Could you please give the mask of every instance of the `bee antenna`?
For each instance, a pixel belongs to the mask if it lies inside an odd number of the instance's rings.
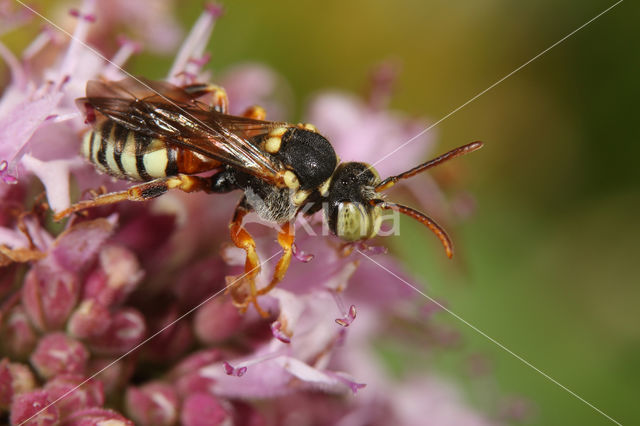
[[[408,216],[420,222],[432,231],[441,242],[443,245],[448,258],[452,258],[453,254],[453,245],[445,230],[441,227],[432,219],[420,212],[407,206],[395,203],[393,203],[377,199],[379,200],[372,200],[370,204],[376,205],[386,210],[392,210]]]
[[[426,170],[457,157],[461,156],[479,149],[485,144],[479,141],[473,142],[454,149],[434,159],[428,161],[398,175],[389,177],[385,179],[375,187],[375,192],[380,192],[390,188],[396,184],[400,180],[409,178]]]

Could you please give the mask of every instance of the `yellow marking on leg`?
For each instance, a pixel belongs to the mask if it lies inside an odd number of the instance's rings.
[[[308,123],[300,123],[296,126],[302,129],[308,130],[313,132],[318,133],[318,131],[315,125]]]
[[[265,146],[264,149],[268,152],[272,154],[273,154],[277,153],[280,149],[281,145],[281,136],[272,136],[268,138],[267,138],[265,142]]]
[[[300,183],[297,177],[294,172],[288,170],[284,172],[283,177],[285,185],[289,188],[295,190],[299,188],[300,184]]]
[[[332,178],[333,177],[329,177],[324,183],[322,183],[318,189],[318,190],[323,197],[326,197],[328,194]]]
[[[307,199],[311,193],[311,191],[309,190],[298,190],[293,194],[292,198],[292,202],[297,206],[301,206]]]

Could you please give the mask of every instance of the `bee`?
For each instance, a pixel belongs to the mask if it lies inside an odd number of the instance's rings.
[[[453,255],[452,243],[444,230],[429,217],[409,207],[385,200],[381,193],[398,182],[460,155],[479,149],[483,143],[475,142],[462,146],[399,175],[382,180],[373,167],[363,162],[340,162],[331,144],[313,125],[266,121],[264,108],[251,107],[241,116],[228,115],[228,97],[223,88],[212,84],[195,84],[179,87],[167,83],[135,78],[128,78],[119,82],[89,81],[86,87],[86,97],[76,100],[92,127],[83,137],[82,154],[99,170],[118,178],[141,182],[124,191],[105,194],[75,204],[54,216],[56,220],[88,208],[124,201],[143,201],[153,199],[173,189],[189,192],[224,193],[239,189],[244,193],[236,208],[229,226],[232,243],[246,252],[245,273],[239,284],[229,289],[234,303],[243,313],[252,303],[261,315],[268,316],[258,303],[258,296],[266,294],[283,279],[290,263],[294,248],[294,220],[298,214],[311,215],[322,210],[331,232],[346,242],[358,242],[374,238],[380,230],[383,210],[393,210],[417,220],[436,234],[449,257]],[[254,280],[261,269],[254,240],[242,225],[244,216],[253,211],[262,219],[279,225],[278,241],[283,251],[269,285],[258,289]],[[199,176],[206,172],[214,172],[209,177]]]

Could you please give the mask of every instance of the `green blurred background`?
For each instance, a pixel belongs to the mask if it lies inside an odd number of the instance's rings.
[[[425,278],[430,296],[446,301],[451,310],[623,424],[640,424],[640,308],[640,257],[636,248],[640,235],[637,217],[640,205],[639,137],[640,43],[638,4],[625,1],[436,127],[438,153],[475,139],[487,142],[484,149],[448,168],[459,174],[454,189],[468,189],[477,199],[477,212],[465,223],[445,223],[455,239],[458,257],[448,263],[431,235],[405,220],[402,239],[393,243],[415,274]],[[238,62],[257,61],[270,65],[292,84],[299,114],[311,94],[331,87],[361,93],[372,66],[390,58],[403,66],[391,107],[436,121],[616,2],[612,1],[401,0],[293,1],[243,0],[225,3],[226,14],[213,33],[211,66],[216,72]],[[474,404],[491,411],[462,367],[468,354],[483,353],[493,367],[492,375],[502,394],[521,396],[533,402],[535,414],[526,423],[543,425],[595,425],[611,423],[597,412],[456,319],[448,318],[463,334],[464,348],[436,359],[438,367],[461,382]],[[134,71],[152,77],[164,76],[171,59],[142,54],[130,64]],[[201,11],[202,1],[181,1],[177,13],[186,26],[193,22]],[[39,1],[44,10],[59,2]],[[14,46],[22,43],[12,35]]]

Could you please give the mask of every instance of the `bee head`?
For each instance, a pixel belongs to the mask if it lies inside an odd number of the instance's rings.
[[[329,228],[333,233],[344,240],[351,242],[369,239],[375,236],[379,233],[382,220],[382,210],[391,210],[409,216],[423,224],[433,232],[443,244],[447,256],[451,258],[453,254],[452,244],[447,234],[438,224],[423,213],[406,206],[384,200],[380,193],[385,190],[395,185],[398,181],[412,177],[432,167],[457,157],[476,150],[484,145],[478,141],[459,147],[396,176],[391,176],[381,181],[377,171],[371,166],[364,163],[352,162],[340,164],[334,172],[326,197],[325,215],[328,220]]]
[[[380,181],[378,172],[366,163],[355,162],[341,163],[334,172],[328,191],[325,213],[330,231],[345,241],[357,241],[373,238],[379,232],[381,223],[381,208],[371,201],[380,198],[374,189]]]

